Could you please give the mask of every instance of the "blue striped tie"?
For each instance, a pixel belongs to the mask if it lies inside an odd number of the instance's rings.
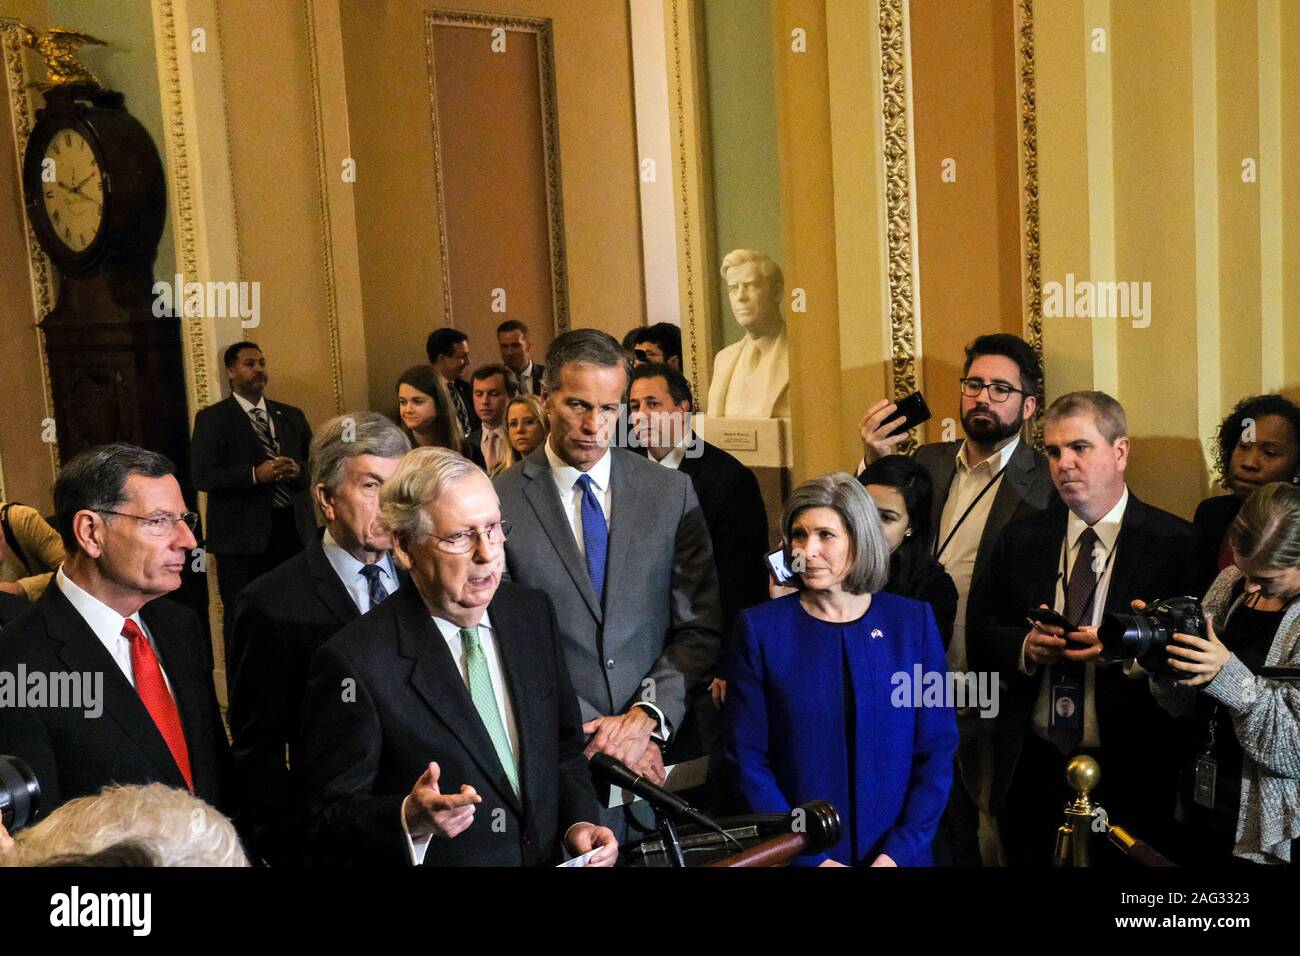
[[[370,608],[373,608],[383,601],[389,594],[381,579],[382,569],[376,564],[363,566],[360,572],[367,581]]]
[[[581,516],[586,562],[598,602],[603,600],[608,544],[608,528],[603,510],[593,491],[592,482],[589,475],[584,474],[577,480],[582,489]]]

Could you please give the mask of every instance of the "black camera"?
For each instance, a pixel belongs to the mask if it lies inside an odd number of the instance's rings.
[[[1207,633],[1204,616],[1199,599],[1189,596],[1180,596],[1157,601],[1131,614],[1107,614],[1097,631],[1102,648],[1101,659],[1109,661],[1136,660],[1147,672],[1179,676],[1179,672],[1170,667],[1166,649],[1176,633],[1205,637]]]
[[[39,811],[41,792],[39,782],[28,764],[19,757],[0,755],[0,823],[11,833],[25,827]]]

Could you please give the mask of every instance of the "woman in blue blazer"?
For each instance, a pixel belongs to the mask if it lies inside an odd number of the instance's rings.
[[[842,841],[826,853],[797,859],[801,865],[930,866],[930,845],[948,799],[957,734],[952,700],[934,700],[933,681],[947,685],[945,654],[932,610],[924,603],[880,592],[889,572],[889,554],[876,510],[867,492],[852,475],[838,473],[812,479],[796,489],[784,508],[783,525],[787,556],[800,591],[741,612],[728,662],[724,756],[751,812],[785,812],[809,800],[824,799],[834,805],[844,824]]]

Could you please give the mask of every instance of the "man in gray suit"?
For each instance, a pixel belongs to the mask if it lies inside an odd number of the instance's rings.
[[[627,361],[618,341],[602,331],[581,328],[559,336],[547,352],[542,397],[551,428],[547,441],[517,465],[494,479],[504,517],[514,526],[506,545],[507,569],[512,580],[546,591],[555,605],[570,672],[589,739],[586,753],[605,752],[658,783],[664,779],[661,747],[680,729],[693,695],[703,692],[721,648],[721,616],[717,578],[707,526],[689,477],[611,445],[628,384]],[[626,831],[623,812],[607,810],[604,821],[621,837]]]
[[[966,440],[931,443],[917,448],[915,459],[929,474],[933,488],[931,526],[935,532],[932,549],[958,588],[959,605],[947,661],[954,672],[968,671],[966,644],[968,599],[987,572],[991,554],[1004,528],[1014,521],[1045,510],[1057,497],[1046,458],[1021,438],[1024,422],[1035,414],[1042,381],[1041,367],[1034,349],[1017,336],[1001,333],[978,336],[967,348],[962,381],[961,418]],[[987,814],[991,768],[990,727],[975,714],[958,713],[961,743],[952,795],[935,847],[937,865],[980,865],[978,805]],[[908,436],[906,432],[894,434],[895,424],[884,424],[897,407],[884,399],[868,409],[860,428],[864,450],[863,467],[889,453]]]

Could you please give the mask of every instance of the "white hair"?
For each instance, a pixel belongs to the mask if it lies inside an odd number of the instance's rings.
[[[432,531],[432,523],[427,510],[454,483],[464,478],[477,475],[487,480],[486,474],[476,465],[461,455],[446,448],[422,446],[405,455],[394,472],[382,486],[380,494],[380,523],[385,530],[403,544],[424,541]]]
[[[222,813],[187,791],[156,783],[140,786],[109,786],[96,795],[73,799],[52,812],[45,820],[15,835],[13,851],[4,858],[4,865],[31,866],[62,858],[90,856],[123,844],[132,844],[148,853],[158,866],[246,867],[250,865],[232,823]]]

